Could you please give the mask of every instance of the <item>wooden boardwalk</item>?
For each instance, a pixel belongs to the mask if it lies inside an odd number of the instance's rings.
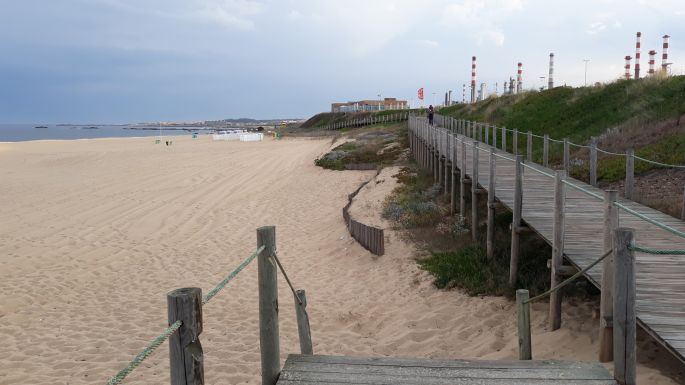
[[[657,255],[636,252],[637,316],[639,325],[680,360],[685,363],[685,256]],[[579,270],[588,266],[603,254],[603,239],[604,227],[603,201],[566,184],[564,240],[564,258]],[[527,161],[524,168],[522,217],[523,221],[551,245],[553,237],[554,192],[554,179],[540,172],[555,174],[552,170]],[[619,209],[619,226],[635,229],[635,243],[640,246],[661,249],[685,249],[685,239],[624,211]],[[496,155],[495,189],[497,200],[511,210],[514,202],[515,157],[511,154],[495,149]],[[652,219],[684,232],[685,223],[678,219],[631,201],[619,198],[618,202]],[[479,146],[478,167],[478,184],[486,190],[489,184],[489,160],[492,147],[481,142]],[[456,140],[466,142],[466,162],[462,165],[461,142],[457,147],[456,167],[470,177],[473,172],[473,139],[455,134]],[[595,285],[601,290],[602,264],[598,264],[585,275]],[[568,177],[569,182],[602,196],[605,191]],[[455,154],[449,154],[447,158],[453,158]]]
[[[615,385],[616,381],[603,366],[597,363],[589,363],[558,361],[497,361],[412,359],[390,358],[365,358],[311,355],[289,355],[281,372],[277,385],[300,385],[323,384],[331,385],[354,384],[369,384],[388,385],[401,384],[424,385],[583,385]]]

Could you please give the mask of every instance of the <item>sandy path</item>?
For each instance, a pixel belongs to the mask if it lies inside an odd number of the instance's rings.
[[[428,276],[417,269],[412,259],[415,251],[389,231],[385,257],[374,257],[349,238],[340,215],[348,193],[374,174],[370,171],[331,172],[315,167],[312,160],[330,148],[329,141],[290,140],[255,143],[215,143],[204,137],[196,140],[175,137],[173,147],[153,145],[151,139],[110,139],[0,144],[0,293],[0,337],[4,341],[0,358],[0,384],[78,384],[103,383],[166,326],[166,292],[182,286],[198,286],[207,291],[255,248],[255,227],[276,224],[279,255],[296,286],[307,289],[315,352],[327,354],[510,358],[517,353],[512,303],[502,298],[475,298],[433,289]],[[258,383],[259,371],[257,316],[256,265],[252,265],[205,307],[203,341],[207,384]],[[594,325],[573,307],[566,307],[568,321],[562,331],[541,335],[545,306],[537,305],[534,315],[535,356],[593,360]],[[128,384],[168,383],[168,353],[166,344],[124,382]],[[282,355],[298,350],[292,298],[284,282],[280,281]],[[652,384],[669,384],[651,370]],[[376,185],[391,189],[392,180]]]

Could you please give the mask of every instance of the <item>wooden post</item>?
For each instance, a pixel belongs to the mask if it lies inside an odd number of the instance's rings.
[[[518,131],[516,128],[513,130],[512,143],[512,152],[514,155],[518,155]]]
[[[462,141],[461,162],[461,168],[460,172],[461,176],[460,183],[460,214],[462,217],[465,216],[466,196],[466,146],[465,141]]]
[[[590,184],[595,187],[597,187],[597,140],[593,137],[590,144]]]
[[[520,235],[518,229],[521,223],[522,205],[522,164],[523,160],[522,156],[516,156],[514,194],[514,204],[512,208],[513,216],[511,230],[510,271],[509,282],[510,286],[514,287],[517,280],[518,259],[519,251],[519,239]]]
[[[203,352],[199,337],[202,332],[202,292],[200,288],[180,288],[167,294],[168,316],[169,326],[179,320],[183,323],[178,330],[169,337],[170,377],[170,385],[204,385]]]
[[[275,385],[280,373],[280,361],[278,305],[277,265],[273,257],[276,249],[275,229],[274,225],[257,228],[257,247],[266,246],[258,257],[259,316],[262,385]]]
[[[612,254],[603,260],[601,287],[600,312],[599,353],[599,362],[608,362],[613,360],[613,291],[614,259]],[[604,194],[604,242],[603,253],[613,249],[613,236],[614,232],[618,227],[618,209],[614,204],[619,193],[615,190],[607,190]]]
[[[471,188],[471,214],[472,218],[471,223],[472,240],[474,243],[477,242],[478,230],[478,196],[479,152],[479,142],[475,141],[473,145],[472,152],[472,165]]]
[[[564,181],[566,176],[566,171],[560,170],[555,172],[555,190],[552,252],[551,275],[551,280],[550,287],[554,287],[561,283],[562,279],[560,272],[563,261],[564,239],[564,221],[565,189]],[[550,297],[549,319],[551,331],[561,328],[561,315],[562,289],[551,292]]]
[[[634,181],[634,150],[631,148],[626,151],[626,166],[625,189],[625,197],[631,200],[633,199]]]
[[[568,174],[570,171],[570,155],[569,142],[568,138],[564,138],[563,141],[563,168]]]
[[[487,123],[484,123],[484,140],[486,145],[489,145],[489,128]]]
[[[532,360],[531,328],[530,321],[530,304],[526,302],[529,298],[529,291],[524,289],[518,289],[516,292],[517,316],[519,352],[519,360]]]
[[[527,160],[528,162],[532,162],[533,160],[532,156],[533,148],[533,144],[532,139],[533,139],[531,130],[530,132],[529,130],[527,133]]]
[[[495,222],[495,204],[496,172],[496,158],[494,153],[495,149],[491,148],[489,160],[489,174],[488,193],[487,204],[488,214],[487,219],[486,254],[489,259],[493,259],[494,255]]]
[[[313,351],[310,326],[308,315],[306,309],[307,304],[306,295],[304,290],[296,290],[296,294],[294,297],[299,339],[301,354],[306,355],[312,355]]]
[[[497,148],[497,127],[494,125],[492,125],[492,146],[493,148]]]
[[[502,137],[502,141],[501,139],[502,145],[502,150],[505,152],[507,152],[507,141],[506,128],[503,126],[501,129]]]
[[[477,133],[477,141],[481,142],[482,140],[482,132],[483,130],[482,123],[476,123]]]
[[[548,134],[544,134],[543,145],[543,166],[545,167],[549,167],[549,136]]]
[[[453,216],[456,212],[456,204],[457,196],[456,198],[457,189],[456,184],[457,186],[457,177],[458,173],[457,164],[458,155],[457,150],[457,143],[453,137],[454,143],[452,147],[452,160],[453,158],[452,167],[452,177],[450,203],[450,212]]]
[[[615,266],[614,285],[614,378],[622,385],[636,385],[636,345],[635,278],[635,261],[634,254],[629,248],[633,243],[633,229],[623,228],[617,228],[614,233]]]
[[[682,204],[681,215],[681,220],[685,221],[685,188],[684,188]]]

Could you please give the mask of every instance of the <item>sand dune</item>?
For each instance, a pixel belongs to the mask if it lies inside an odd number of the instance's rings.
[[[44,141],[0,144],[0,292],[1,384],[101,384],[123,367],[149,340],[166,327],[166,292],[183,286],[197,286],[207,291],[255,248],[255,228],[262,225],[276,225],[278,253],[296,286],[307,290],[315,353],[331,354],[412,356],[451,358],[512,358],[517,355],[513,304],[504,298],[477,298],[433,289],[429,277],[412,262],[416,251],[389,230],[384,257],[374,257],[348,237],[340,213],[349,193],[375,173],[371,171],[332,172],[315,167],[312,161],[330,147],[329,140],[289,140],[254,143],[216,142],[205,138],[174,138],[174,146],[154,145],[152,139],[107,139],[68,141]],[[248,268],[204,308],[204,333],[200,336],[205,352],[206,384],[259,383],[256,264]],[[539,358],[596,359],[596,322],[588,318],[589,305],[565,306],[565,327],[551,334],[544,330],[545,305],[534,305],[534,354]],[[129,384],[168,384],[168,353],[166,344],[125,381]],[[385,170],[378,178],[385,180],[362,191],[352,210],[383,226],[383,220],[369,212],[393,188],[392,170]],[[284,356],[299,349],[291,295],[281,279],[281,348]],[[675,384],[652,368],[640,367],[640,376],[651,384]]]

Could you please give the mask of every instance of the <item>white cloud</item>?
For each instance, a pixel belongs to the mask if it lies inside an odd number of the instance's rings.
[[[297,10],[291,10],[287,16],[288,20],[292,21],[296,21],[301,20],[304,16]]]
[[[436,48],[440,46],[440,43],[436,41],[427,39],[420,39],[415,42],[419,45],[426,47],[432,48]]]
[[[498,46],[503,46],[505,39],[505,35],[503,31],[502,25],[512,18],[514,13],[517,13],[525,8],[525,0],[464,0],[460,2],[448,4],[443,9],[440,23],[444,28],[453,29],[465,32],[470,38],[478,44],[482,45],[486,44]]]
[[[265,5],[259,2],[246,0],[197,0],[191,3],[196,10],[190,14],[191,16],[199,19],[203,19],[216,22],[224,26],[242,29],[250,29],[254,28],[254,21],[250,18],[261,13],[265,10]]]

